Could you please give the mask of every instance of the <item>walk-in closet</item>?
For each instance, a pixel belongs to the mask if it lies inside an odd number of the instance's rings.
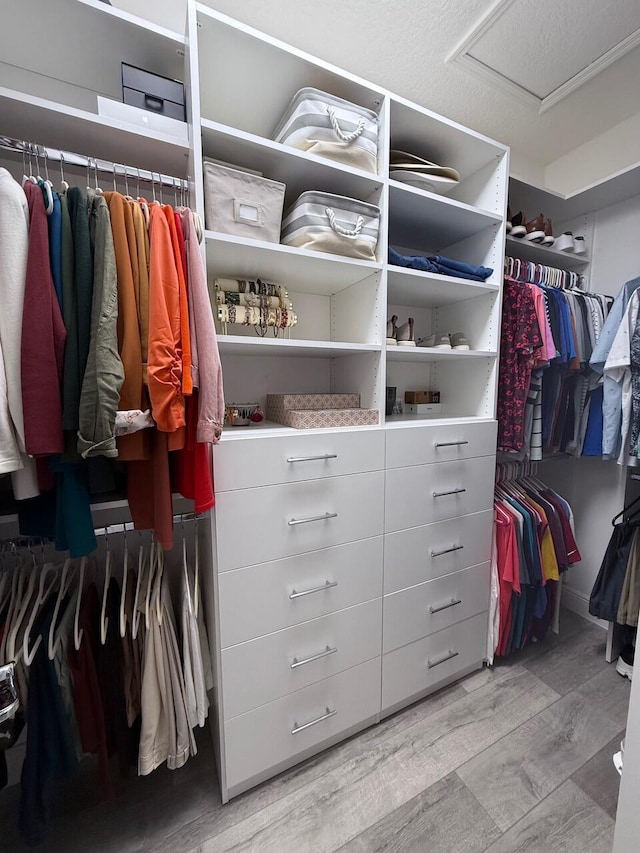
[[[640,594],[640,17],[636,2],[531,5],[520,0],[352,4],[213,0],[0,0],[0,594],[0,851],[252,853],[454,853],[635,853],[640,829],[640,689],[633,677]]]

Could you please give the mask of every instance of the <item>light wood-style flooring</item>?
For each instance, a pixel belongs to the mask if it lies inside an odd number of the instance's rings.
[[[199,736],[199,755],[179,771],[157,771],[149,777],[124,781],[113,803],[96,803],[94,771],[59,796],[47,844],[38,849],[67,853],[330,853],[513,853],[611,853],[619,779],[611,761],[625,730],[630,683],[604,661],[605,631],[567,611],[563,611],[560,637],[553,636],[491,669],[484,669],[222,806],[215,778],[211,745],[206,730]],[[15,853],[24,849],[13,828],[17,812],[17,789],[0,792],[0,850]]]

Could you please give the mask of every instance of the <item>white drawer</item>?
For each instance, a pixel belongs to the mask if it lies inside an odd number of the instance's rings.
[[[379,535],[383,530],[384,471],[227,492],[218,495],[215,513],[216,517],[218,568],[221,572]]]
[[[497,421],[478,423],[466,423],[455,425],[428,425],[424,426],[388,429],[386,439],[386,468],[393,468],[470,458],[488,455],[495,455],[497,438]]]
[[[384,538],[384,594],[392,593],[490,560],[493,525],[493,510],[488,510],[457,518],[387,534]]]
[[[393,469],[386,471],[385,494],[385,533],[419,526],[492,508],[493,502],[495,456],[487,456],[465,460]]]
[[[222,655],[222,668],[224,691],[224,714],[226,720],[239,715],[380,655],[382,632],[382,599],[377,599],[223,650]]]
[[[364,430],[356,432],[328,432],[319,434],[253,438],[249,441],[223,441],[215,448],[214,459],[216,492],[350,474],[384,469],[384,430]]]
[[[218,584],[221,644],[224,648],[377,598],[382,596],[383,556],[383,536],[360,541],[220,574]]]
[[[358,724],[378,714],[380,709],[380,657],[322,681],[225,723],[226,785],[231,789]]]
[[[382,667],[382,709],[387,710],[448,679],[482,661],[486,655],[488,616],[484,613],[384,655]]]
[[[388,652],[427,636],[488,610],[490,593],[490,563],[488,562],[388,595],[384,597],[383,635],[383,652]]]

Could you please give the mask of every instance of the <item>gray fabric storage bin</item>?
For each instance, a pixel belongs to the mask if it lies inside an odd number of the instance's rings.
[[[376,260],[376,248],[379,234],[380,220],[380,210],[377,206],[354,199],[322,192],[308,191],[301,194],[287,214],[283,222],[281,242],[286,245],[369,260]]]
[[[275,243],[279,243],[285,190],[284,184],[215,163],[204,161],[204,183],[206,226],[208,230]]]

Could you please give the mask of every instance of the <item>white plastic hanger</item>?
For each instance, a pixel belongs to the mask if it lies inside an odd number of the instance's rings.
[[[128,546],[126,532],[126,524],[123,524],[124,545],[123,558],[123,573],[121,589],[121,595],[119,615],[119,625],[121,638],[125,637],[128,616],[125,609],[127,588],[128,572]]]
[[[29,580],[24,590],[25,567],[21,571],[23,580],[22,589],[22,594],[16,602],[13,619],[7,642],[6,652],[8,661],[17,661],[19,656],[20,650],[16,651],[16,643],[18,632],[31,603],[33,600],[37,578],[37,573],[31,568],[26,569],[29,573]]]
[[[79,572],[78,587],[78,594],[75,611],[74,620],[74,646],[77,652],[79,651],[83,635],[83,629],[79,629],[79,615],[82,598],[83,589],[87,563],[87,557],[84,555],[81,559]]]
[[[58,621],[59,612],[62,601],[69,591],[75,575],[75,569],[70,558],[68,556],[63,565],[57,597],[49,632],[48,643],[48,654],[49,660],[54,660],[59,642],[60,641],[55,639],[56,628]]]
[[[199,555],[198,520],[196,517],[195,526],[195,548],[194,571],[194,612],[196,620],[198,619],[199,611]]]
[[[60,149],[59,153],[60,161],[61,183],[61,192],[65,193],[69,190],[69,185],[66,181],[64,175],[64,154]]]
[[[109,545],[109,540],[108,527],[105,527],[106,552],[103,590],[100,621],[100,634],[101,644],[105,645],[107,636],[108,622],[108,618],[106,615],[106,610],[108,591],[111,575],[112,554]]]
[[[150,602],[156,563],[156,545],[155,540],[153,540],[150,547],[148,581],[145,596],[145,625],[147,630],[149,630],[150,624]]]
[[[52,591],[57,581],[57,570],[54,565],[50,563],[46,563],[41,568],[40,573],[39,588],[25,632],[22,646],[25,665],[30,666],[34,659],[43,637],[39,634],[30,650],[29,648],[30,636],[38,614]],[[49,574],[53,575],[51,580],[47,585],[46,580]]]
[[[189,580],[188,571],[187,545],[184,528],[184,520],[182,526],[182,546],[183,568],[183,578],[188,600],[188,608],[190,615],[194,611]]]
[[[157,542],[156,547],[157,571],[157,575],[155,583],[155,597],[156,613],[158,624],[162,625],[162,587],[164,568],[164,552],[161,546]]]
[[[136,586],[134,598],[134,604],[132,618],[132,638],[136,640],[138,633],[140,618],[139,606],[140,602],[140,590],[146,562],[146,558],[144,544],[141,543],[138,554],[138,567],[136,579]]]

